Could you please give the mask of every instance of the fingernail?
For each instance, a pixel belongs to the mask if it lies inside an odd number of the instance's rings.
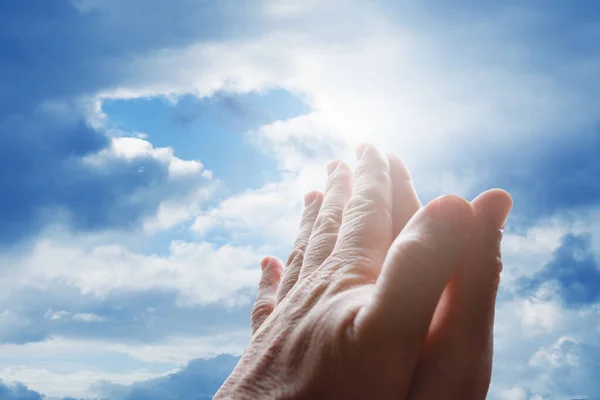
[[[360,160],[364,152],[368,145],[365,143],[361,143],[356,149],[356,159],[357,161]]]
[[[308,192],[304,197],[304,206],[305,208],[313,204],[317,197],[317,193],[314,191],[310,191],[312,192]]]
[[[331,175],[339,165],[340,164],[340,160],[332,160],[334,161],[330,161],[327,165],[327,169],[328,175]]]
[[[263,270],[264,271],[266,267],[270,264],[271,260],[269,257],[266,257],[262,259],[260,264],[261,266],[261,270]]]

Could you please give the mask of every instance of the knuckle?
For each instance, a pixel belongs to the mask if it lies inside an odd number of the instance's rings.
[[[358,215],[364,215],[368,216],[377,210],[378,206],[381,202],[371,196],[367,195],[363,193],[355,193],[349,200],[344,210],[344,213],[355,213]]]
[[[322,231],[315,235],[311,240],[309,245],[310,249],[310,254],[307,258],[306,263],[314,262],[314,256],[323,261],[331,252],[336,242],[338,236],[336,231]]]
[[[386,218],[391,218],[392,200],[391,195],[391,191],[381,187],[369,186],[367,187],[357,188],[347,203],[344,210],[344,218],[353,219],[367,219],[375,217],[379,218],[379,214],[386,214],[382,216]]]
[[[330,206],[320,212],[315,223],[315,231],[317,231],[317,234],[328,232],[337,232],[341,223],[342,211],[338,207]]]
[[[354,195],[362,199],[371,201],[378,205],[387,205],[390,203],[391,193],[391,179],[388,174],[381,171],[367,174],[364,181],[359,182],[356,187]]]
[[[304,257],[304,249],[299,246],[298,246],[293,249],[288,258],[286,265],[288,268],[292,266],[297,266],[302,265]]]
[[[295,284],[296,280],[290,279],[292,278],[287,278],[282,284],[279,291],[277,295],[277,301],[278,303],[282,301],[291,291]]]
[[[274,304],[270,301],[265,301],[257,300],[252,310],[251,315],[251,321],[254,323],[259,323],[267,317],[272,313],[274,308]]]
[[[266,296],[270,289],[273,285],[273,283],[272,279],[267,278],[263,277],[264,278],[259,281],[258,289],[259,293],[259,296],[264,297]]]
[[[315,221],[318,215],[316,212],[313,216],[303,218],[301,222],[297,240],[295,244],[296,247],[301,246],[305,243],[307,239],[310,235],[314,226]]]

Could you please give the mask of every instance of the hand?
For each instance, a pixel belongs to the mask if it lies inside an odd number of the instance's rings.
[[[314,192],[308,194],[299,235],[285,270],[276,258],[263,259],[263,274],[252,319],[254,333],[250,344],[236,368],[215,398],[271,398],[382,399],[485,398],[489,378],[494,297],[499,275],[499,231],[510,206],[510,197],[503,191],[486,192],[471,204],[455,196],[442,197],[421,208],[405,166],[396,157],[386,157],[370,146],[359,147],[359,160],[354,184],[352,170],[342,162],[330,163],[328,183],[324,195]]]

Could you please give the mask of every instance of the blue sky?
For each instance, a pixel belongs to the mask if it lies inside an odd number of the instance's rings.
[[[597,156],[600,146],[600,7],[592,1],[469,2],[366,2],[262,0],[254,2],[178,0],[59,0],[51,2],[25,1],[0,3],[0,183],[4,187],[0,208],[0,273],[5,289],[0,296],[0,397],[10,399],[83,399],[132,400],[161,398],[188,399],[192,393],[210,398],[233,365],[249,339],[249,314],[259,273],[258,260],[267,253],[285,257],[295,233],[303,192],[324,185],[324,165],[331,157],[352,160],[354,145],[366,140],[405,158],[423,202],[447,191],[471,198],[486,188],[501,187],[510,191],[516,201],[504,242],[505,267],[497,312],[496,345],[491,400],[600,397],[600,386],[594,377],[600,358],[600,271],[597,258],[600,247],[600,162]]]

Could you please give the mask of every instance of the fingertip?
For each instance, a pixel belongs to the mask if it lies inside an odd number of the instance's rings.
[[[283,273],[284,268],[282,263],[277,257],[271,256],[267,256],[261,260],[261,280],[275,283],[279,281]]]
[[[514,204],[511,196],[507,191],[500,189],[492,189],[482,193],[474,199],[472,203],[474,208],[477,213],[483,213],[490,224],[499,229],[503,229],[509,214]]]
[[[310,206],[315,203],[315,202],[321,194],[321,192],[314,190],[305,194],[304,199],[304,204],[305,208],[309,207]]]
[[[471,203],[456,195],[444,195],[432,201],[426,208],[427,212],[438,223],[451,233],[460,234],[464,234],[469,232],[473,226],[474,214],[474,210]]]
[[[272,261],[271,257],[267,256],[262,259],[260,263],[261,269],[264,273],[264,271],[271,262]]]
[[[355,152],[356,156],[356,160],[360,160],[367,147],[369,147],[369,144],[367,143],[360,143],[357,147]]]
[[[331,175],[337,168],[340,165],[341,161],[339,160],[331,160],[327,165],[327,171],[328,175]]]
[[[343,161],[339,160],[333,160],[328,163],[327,169],[329,180],[333,180],[344,179],[348,178],[352,179],[354,175],[354,171],[348,164]]]
[[[387,153],[386,156],[388,160],[390,167],[390,173],[394,179],[405,180],[412,180],[409,170],[405,162],[399,157],[391,153]]]
[[[490,201],[507,204],[512,208],[513,201],[512,196],[506,191],[502,189],[498,188],[487,190],[478,195],[471,203],[490,202]]]
[[[357,162],[361,162],[362,159],[369,160],[373,160],[377,159],[385,163],[389,167],[388,160],[384,153],[379,150],[375,145],[368,143],[363,143],[357,147],[356,154]]]

